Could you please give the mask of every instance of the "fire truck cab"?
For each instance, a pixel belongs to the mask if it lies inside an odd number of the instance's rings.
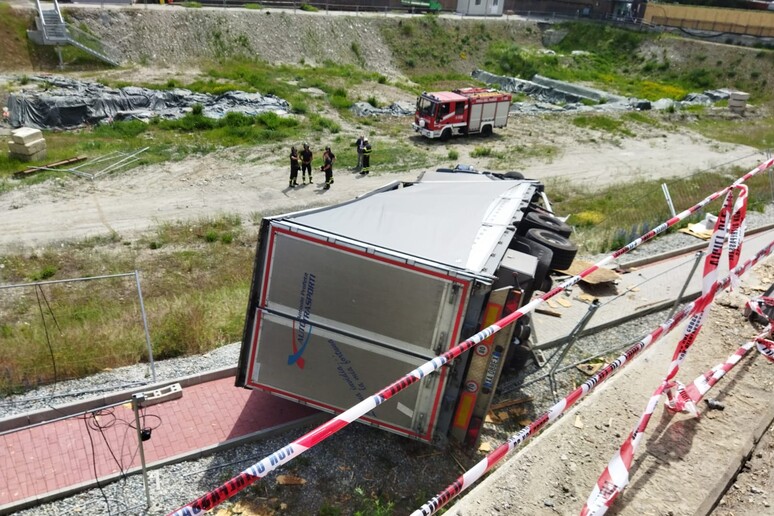
[[[452,136],[479,133],[485,136],[491,135],[493,128],[506,127],[511,100],[511,94],[485,88],[464,88],[446,92],[425,92],[418,98],[413,129],[426,137],[447,140]]]

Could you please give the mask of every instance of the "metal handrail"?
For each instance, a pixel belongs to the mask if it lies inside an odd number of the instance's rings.
[[[80,29],[69,23],[64,23],[71,39],[100,53],[116,61],[120,61],[120,53],[118,49],[107,44],[96,36]]]

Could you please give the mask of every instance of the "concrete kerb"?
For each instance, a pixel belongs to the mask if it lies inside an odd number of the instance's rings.
[[[11,417],[0,419],[0,433],[3,433],[63,418],[97,409],[130,401],[134,393],[156,390],[178,382],[184,388],[219,379],[235,376],[237,368],[233,366],[225,368],[142,386],[132,389],[49,408]]]
[[[329,414],[321,413],[305,417],[291,422],[278,425],[219,443],[211,446],[204,447],[171,457],[150,463],[146,465],[147,470],[157,469],[181,462],[200,459],[213,453],[222,451],[236,447],[246,443],[275,436],[291,430],[309,425],[318,425],[331,416]],[[111,483],[125,477],[143,472],[140,466],[130,469],[123,473],[116,473],[54,491],[15,502],[11,504],[0,506],[0,516],[74,495],[85,490]]]

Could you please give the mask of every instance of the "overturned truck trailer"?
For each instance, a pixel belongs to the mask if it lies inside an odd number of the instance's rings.
[[[547,202],[540,182],[521,179],[519,174],[480,173],[468,167],[427,172],[416,182],[396,182],[344,204],[263,219],[261,226],[236,385],[265,391],[336,414],[354,405],[530,300],[534,291],[550,287],[549,269],[567,269],[575,254],[575,246],[567,240],[570,228],[545,210]],[[529,338],[529,317],[524,317],[438,371],[413,384],[363,417],[361,421],[422,441],[440,443],[449,438],[471,445],[478,441],[478,432],[510,353]]]

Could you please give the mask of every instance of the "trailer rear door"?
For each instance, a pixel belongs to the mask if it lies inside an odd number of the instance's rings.
[[[264,220],[270,226],[263,239],[256,269],[245,336],[249,354],[246,373],[239,375],[243,385],[269,391],[334,413],[345,410],[458,342],[470,285],[470,279],[454,277],[447,271],[416,263],[385,251],[379,252],[317,232],[302,229],[285,220]],[[406,389],[368,415],[365,421],[401,434],[428,441],[432,440],[447,373],[443,369]]]

